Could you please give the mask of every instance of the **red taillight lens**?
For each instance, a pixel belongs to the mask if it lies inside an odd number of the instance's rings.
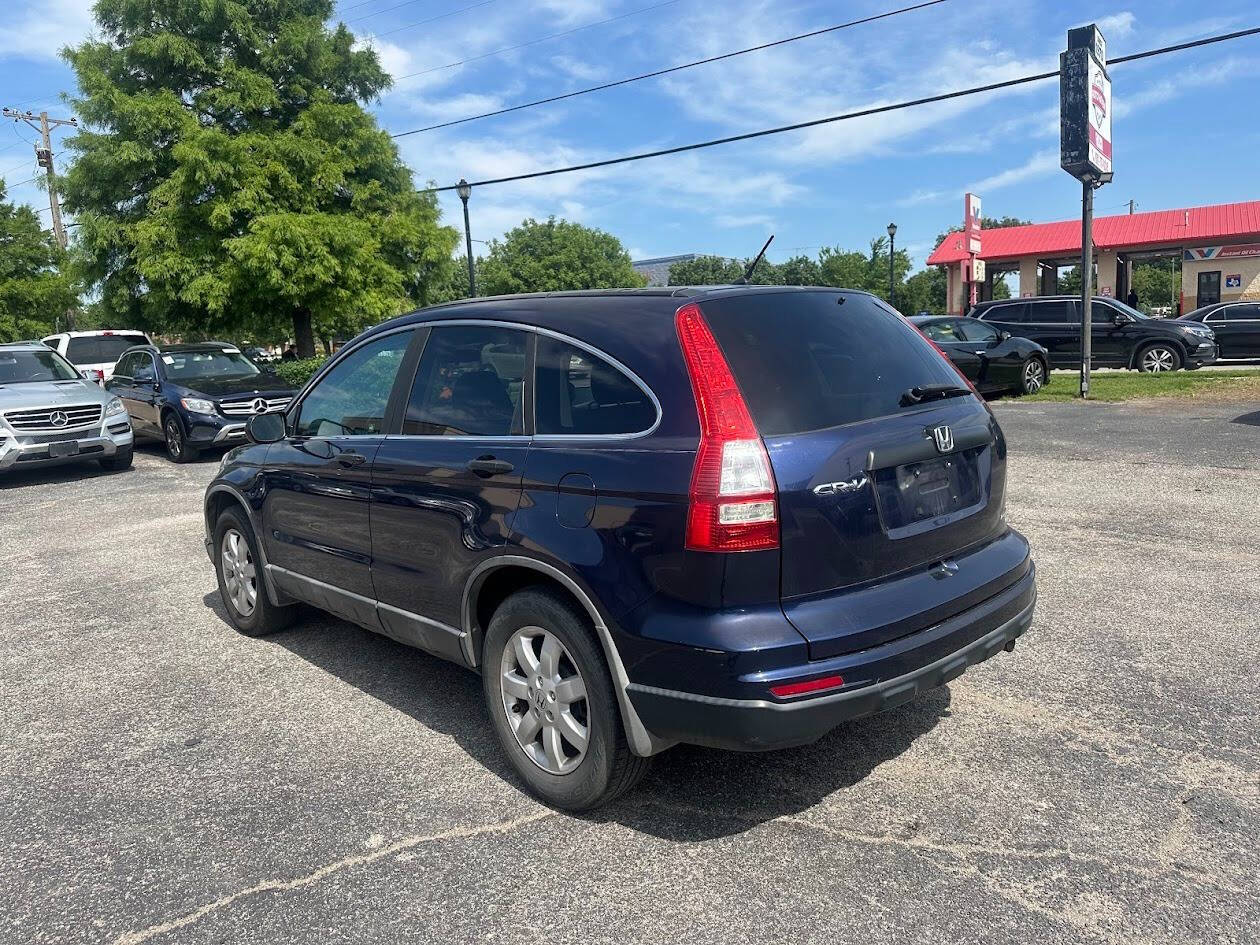
[[[770,687],[771,693],[780,698],[818,692],[842,687],[845,683],[841,676],[835,675],[807,681],[788,683]]]
[[[691,482],[686,541],[688,550],[731,552],[778,548],[779,536],[776,488],[768,455],[732,373],[697,304],[689,304],[677,310],[676,327],[695,398],[701,435]]]

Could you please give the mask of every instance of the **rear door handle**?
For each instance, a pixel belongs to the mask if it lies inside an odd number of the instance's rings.
[[[489,456],[482,456],[468,462],[465,467],[479,476],[487,477],[511,472],[514,468],[512,463]]]
[[[337,457],[337,461],[340,465],[348,467],[361,465],[365,463],[367,458],[366,456],[353,450],[343,450]]]

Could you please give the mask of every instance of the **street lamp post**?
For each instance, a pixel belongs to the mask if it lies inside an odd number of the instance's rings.
[[[889,266],[889,304],[895,308],[895,279],[894,270],[895,248],[895,235],[898,228],[894,222],[887,225],[887,231],[890,239]]]
[[[466,240],[466,247],[469,287],[469,298],[476,297],[474,266],[472,250],[472,241],[469,222],[469,199],[471,195],[472,187],[465,179],[461,178],[456,187],[457,193],[463,204],[464,225]]]

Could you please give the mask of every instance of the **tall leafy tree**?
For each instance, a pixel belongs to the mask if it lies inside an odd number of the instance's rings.
[[[744,275],[747,265],[736,260],[718,256],[702,255],[690,260],[681,261],[670,265],[668,285],[680,286],[729,285]],[[757,284],[769,268],[769,264],[763,261],[758,267],[752,281]]]
[[[7,201],[5,183],[0,179],[0,342],[40,337],[53,331],[57,320],[78,304],[77,286],[68,271],[67,256],[56,243],[51,233],[43,229],[38,216],[32,208]]]
[[[544,222],[527,219],[506,234],[503,239],[490,240],[487,255],[477,262],[478,293],[491,295],[528,292],[644,286],[645,279],[633,270],[629,254],[615,236],[599,230],[553,217]]]
[[[77,73],[82,96],[74,103],[85,128],[66,143],[78,154],[64,181],[66,205],[78,218],[89,280],[99,288],[103,309],[133,324],[150,328],[267,336],[292,332],[301,355],[313,355],[315,335],[347,334],[415,303],[426,303],[451,266],[456,232],[441,225],[434,195],[418,192],[393,143],[361,106],[390,85],[373,50],[358,49],[344,24],[328,29],[332,0],[98,0],[94,8],[99,33],[63,54]]]

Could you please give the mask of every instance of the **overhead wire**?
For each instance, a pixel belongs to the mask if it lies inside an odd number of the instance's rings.
[[[682,153],[880,114],[1021,86],[1057,77],[1059,69],[1043,72],[934,95],[856,110],[836,115],[676,146],[573,165],[471,182],[474,187],[520,181],[606,167],[658,157]],[[1117,65],[1260,34],[1260,26],[1157,48],[1108,60],[1107,65]],[[461,185],[452,184],[438,187],[426,188],[425,192],[442,192],[454,190]],[[405,133],[392,135],[398,137]]]

